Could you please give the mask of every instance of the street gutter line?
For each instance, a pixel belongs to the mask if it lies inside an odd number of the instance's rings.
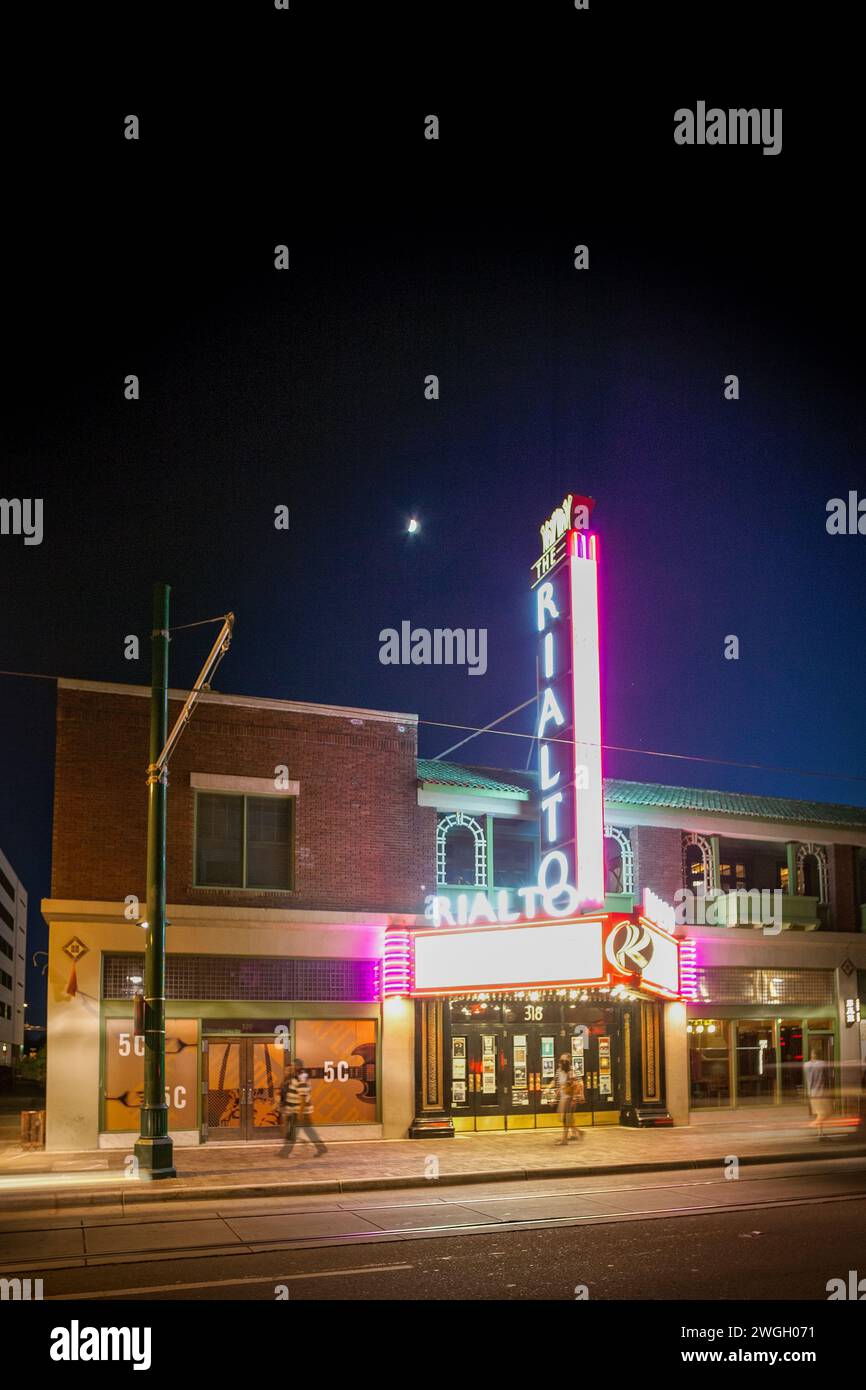
[[[222,1287],[236,1287],[260,1283],[271,1284],[310,1279],[334,1277],[372,1272],[387,1272],[412,1270],[415,1266],[407,1264],[390,1265],[370,1265],[342,1270],[331,1270],[300,1274],[264,1276],[256,1276],[227,1280],[217,1280],[153,1286],[132,1289],[51,1295],[44,1301],[64,1301],[118,1298],[131,1294],[137,1297],[145,1294]]]

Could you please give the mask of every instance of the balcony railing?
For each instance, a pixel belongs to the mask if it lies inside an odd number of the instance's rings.
[[[771,891],[752,889],[731,893],[720,899],[715,910],[720,925],[762,928],[766,926],[778,925],[775,914],[777,905],[780,910],[782,930],[814,931],[826,924],[826,904],[820,904],[817,897],[793,895],[780,892],[777,898]]]
[[[634,893],[609,893],[605,895],[604,904],[605,911],[630,914],[635,910],[636,901]]]

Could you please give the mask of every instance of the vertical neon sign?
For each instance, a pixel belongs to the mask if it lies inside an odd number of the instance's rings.
[[[587,519],[593,502],[569,495],[541,530],[545,550],[533,566],[534,614],[538,639],[538,711],[539,781],[542,851],[538,885],[554,894],[572,894],[582,910],[604,905],[604,862],[598,604],[598,574],[599,552],[597,537],[575,527],[579,512]]]

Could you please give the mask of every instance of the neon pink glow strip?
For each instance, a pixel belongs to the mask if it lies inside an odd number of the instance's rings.
[[[679,949],[680,969],[680,994],[685,998],[693,1001],[697,1001],[697,946],[695,940],[690,938],[680,939]]]
[[[413,958],[412,941],[409,933],[405,931],[386,932],[382,968],[382,998],[409,994],[412,988]]]
[[[604,825],[601,738],[600,689],[600,648],[598,614],[598,547],[596,537],[573,531],[574,541],[569,559],[571,599],[575,822],[576,826],[576,889],[581,903],[602,905],[604,901]],[[587,788],[580,788],[578,769],[587,768]]]

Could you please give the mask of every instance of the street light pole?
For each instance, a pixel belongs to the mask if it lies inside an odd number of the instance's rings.
[[[140,1136],[134,1147],[141,1173],[153,1179],[174,1177],[173,1144],[168,1131],[168,1108],[165,1092],[165,961],[166,929],[166,830],[168,775],[167,762],[160,762],[168,734],[168,693],[169,585],[155,584],[153,605],[151,714],[148,776],[147,889],[147,923],[144,982],[145,1003],[144,1062],[144,1094],[140,1117]]]

